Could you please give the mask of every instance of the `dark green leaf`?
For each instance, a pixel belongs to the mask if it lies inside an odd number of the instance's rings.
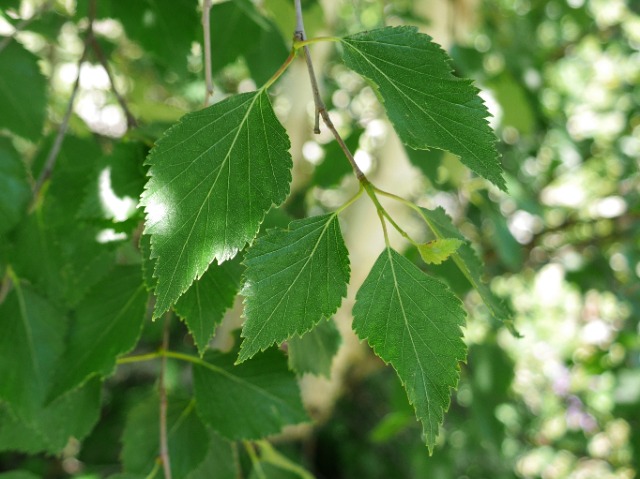
[[[186,323],[194,339],[201,357],[205,352],[208,342],[214,334],[215,327],[222,321],[224,312],[233,305],[234,299],[240,287],[240,279],[244,268],[240,265],[241,258],[237,257],[220,265],[214,263],[210,265],[208,269],[201,278],[193,282],[191,286],[182,296],[175,305],[175,311]]]
[[[209,434],[196,413],[194,401],[168,396],[167,424],[169,456],[171,460],[171,466],[172,476],[178,479],[184,478],[201,464],[205,457],[209,448]],[[155,392],[136,404],[129,413],[122,439],[123,447],[121,456],[125,471],[132,473],[147,475],[153,468],[159,452],[159,399]]]
[[[343,38],[343,59],[346,65],[374,83],[383,101],[389,117],[402,141],[409,146],[416,149],[436,148],[449,151],[459,156],[464,164],[502,189],[506,188],[495,144],[496,139],[486,120],[489,114],[476,89],[469,80],[458,78],[451,73],[450,59],[442,49],[427,35],[419,33],[415,27],[388,27],[360,33]]]
[[[248,252],[244,263],[247,267],[244,287],[242,293],[245,297],[245,322],[242,333],[244,338],[238,360],[243,361],[264,350],[275,343],[279,344],[295,335],[301,336],[324,318],[330,317],[337,309],[346,293],[350,273],[348,255],[341,232],[337,215],[333,213],[294,221],[289,226],[289,230],[274,230],[257,240],[255,244]]]
[[[395,368],[406,390],[410,402],[414,407],[418,418],[422,423],[427,445],[432,452],[439,428],[450,403],[450,389],[457,386],[459,375],[459,362],[466,358],[466,348],[463,341],[461,328],[465,323],[465,314],[457,297],[441,282],[428,276],[408,260],[389,247],[380,255],[357,295],[353,313],[354,317],[353,328],[360,339],[366,339],[377,355]]]
[[[289,151],[290,143],[285,131],[275,116],[266,92],[258,91],[233,96],[206,109],[186,115],[160,139],[148,158],[150,177],[141,201],[146,211],[146,232],[152,236],[152,256],[158,258],[154,274],[158,277],[156,310],[153,317],[158,317],[167,310],[191,284],[195,279],[201,277],[214,259],[221,262],[232,258],[254,238],[267,210],[274,204],[280,204],[288,194],[292,163]]]
[[[301,337],[294,336],[288,342],[289,367],[298,374],[310,373],[316,375],[330,376],[332,362],[334,357],[338,350],[341,343],[341,336],[334,322],[330,318],[329,320],[320,322],[315,328],[305,334]]]
[[[5,137],[0,137],[0,234],[7,232],[19,222],[22,215],[24,214],[31,195],[31,191],[27,177],[25,167],[20,158],[19,154],[9,139]]]
[[[31,472],[22,470],[15,470],[7,472],[0,474],[0,479],[40,479],[40,476],[36,475]]]
[[[0,334],[0,369],[2,376],[0,383],[0,398],[6,401],[21,420],[33,420],[44,402],[57,362],[63,351],[63,343],[67,325],[67,318],[48,301],[27,287],[16,284],[0,307],[0,316],[2,323],[2,334]]]
[[[110,2],[113,15],[121,21],[128,36],[153,55],[154,59],[160,64],[168,67],[178,74],[185,74],[187,70],[187,58],[190,53],[192,44],[197,38],[196,34],[200,25],[196,0],[137,0],[132,2],[124,2],[120,1]]]
[[[46,110],[46,81],[39,68],[37,58],[16,41],[12,39],[0,53],[0,113],[0,128],[6,128],[21,136],[31,140],[37,140],[42,132]]]
[[[32,417],[30,421],[20,419],[11,413],[6,406],[0,406],[0,450],[19,451],[30,453],[46,452],[57,454],[66,446],[70,437],[81,440],[90,433],[99,417],[101,384],[97,379],[86,383],[83,387],[62,396],[46,406],[39,409]]]
[[[196,469],[192,471],[187,475],[187,479],[236,479],[240,476],[239,465],[236,460],[235,445],[224,439],[214,432],[213,430],[209,429],[209,449],[205,458]]]
[[[308,418],[302,405],[295,376],[288,370],[285,357],[278,350],[270,349],[256,358],[235,366],[236,351],[226,354],[210,351],[205,356],[206,362],[193,365],[194,387],[198,411],[203,421],[224,437],[233,440],[258,439],[280,432],[285,425],[306,422]]]
[[[512,315],[503,303],[492,292],[488,285],[482,280],[483,272],[483,266],[469,243],[454,226],[450,218],[442,208],[439,207],[434,210],[430,210],[423,208],[420,209],[422,215],[429,226],[437,238],[456,238],[464,242],[452,256],[456,264],[468,280],[479,293],[483,301],[495,318],[506,323],[506,324],[513,332],[513,326]]]
[[[118,266],[91,291],[78,306],[68,334],[66,349],[56,374],[51,396],[55,397],[83,383],[88,378],[95,375],[106,377],[112,374],[117,357],[130,351],[136,344],[142,328],[147,297],[147,293],[143,285],[139,266]]]

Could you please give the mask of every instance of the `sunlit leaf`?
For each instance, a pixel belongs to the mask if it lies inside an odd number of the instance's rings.
[[[291,222],[288,230],[273,230],[259,239],[248,252],[244,263],[247,267],[244,288],[246,320],[242,332],[244,338],[239,355],[239,361],[245,360],[275,343],[279,344],[295,335],[299,336],[308,331],[322,319],[330,317],[337,309],[346,293],[350,273],[347,250],[341,233],[337,214],[328,214]]]
[[[151,234],[152,257],[157,257],[155,275],[159,278],[156,290],[157,300],[154,317],[158,317],[171,306],[196,278],[201,277],[213,260],[221,262],[232,258],[254,238],[267,210],[274,204],[280,204],[288,194],[292,162],[288,151],[290,144],[285,131],[275,116],[266,92],[258,91],[233,96],[208,108],[186,115],[159,140],[149,156],[150,177],[141,201],[146,213],[146,233]]]
[[[415,27],[388,27],[347,36],[342,39],[344,61],[347,66],[373,82],[382,98],[389,117],[402,141],[412,148],[421,149],[435,148],[449,151],[459,156],[464,164],[502,189],[506,188],[497,151],[495,147],[496,139],[485,118],[490,114],[470,80],[459,78],[453,75],[449,57],[428,35],[419,33]]]
[[[441,282],[428,276],[408,260],[390,248],[386,248],[379,257],[356,296],[356,302],[353,312],[354,317],[353,328],[360,339],[366,339],[378,356],[395,368],[406,390],[410,402],[414,407],[418,418],[421,422],[428,447],[432,450],[446,411],[450,403],[450,389],[456,387],[459,379],[459,361],[465,360],[466,348],[463,341],[461,328],[465,323],[465,315],[459,299]]]
[[[455,238],[438,238],[438,239],[422,244],[418,245],[419,252],[423,260],[428,264],[440,264],[449,258],[452,254],[456,252],[461,245],[465,243],[459,239]]]

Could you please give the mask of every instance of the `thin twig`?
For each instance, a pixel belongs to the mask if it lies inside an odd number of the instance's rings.
[[[107,74],[111,87],[111,89],[125,115],[127,123],[127,129],[135,128],[137,125],[137,121],[129,109],[124,98],[122,96],[117,89],[110,68],[109,68],[107,59],[101,46],[92,31],[90,31],[87,40],[95,54],[97,59]]]
[[[22,20],[15,26],[15,30],[11,35],[4,38],[0,43],[0,52],[5,49],[10,42],[14,39],[16,35],[24,29],[33,21],[40,16],[44,12],[52,7],[54,3],[54,0],[48,0],[37,9],[32,16],[27,19]]]
[[[87,43],[77,64],[78,73],[68,102],[66,111],[53,144],[46,159],[42,170],[33,188],[32,195],[32,200],[30,209],[34,208],[37,202],[39,194],[45,181],[50,177],[54,168],[65,136],[69,126],[69,122],[72,114],[76,96],[79,90],[81,67],[85,60],[88,52],[88,44]]]
[[[160,448],[159,453],[164,473],[165,479],[172,479],[168,444],[167,423],[167,394],[165,381],[167,358],[164,354],[161,359],[161,365],[159,381],[159,391],[160,403],[159,412],[160,416],[159,420],[160,430]],[[169,329],[171,314],[167,313],[165,317],[162,346],[162,351],[167,351],[169,346]]]
[[[212,78],[211,42],[210,27],[210,12],[212,5],[212,0],[204,0],[202,15],[202,20],[204,39],[204,51],[205,95],[205,99],[204,103],[205,107],[209,105],[210,100],[214,92]]]
[[[307,66],[312,88],[316,112],[314,133],[319,133],[319,116],[322,116],[324,122],[332,133],[351,165],[359,181],[365,183],[369,183],[365,175],[357,164],[352,154],[335,127],[332,121],[320,94],[308,46],[304,45],[303,47],[305,59]],[[295,0],[296,18],[296,29],[294,37],[297,41],[302,41],[306,40],[306,35],[304,29],[304,25],[300,0]]]

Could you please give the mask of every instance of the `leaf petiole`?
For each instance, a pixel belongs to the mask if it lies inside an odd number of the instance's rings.
[[[287,69],[296,56],[297,52],[296,48],[292,48],[288,57],[284,62],[274,74],[259,90],[264,90],[268,89],[271,85],[277,81]]]
[[[321,37],[317,37],[309,39],[301,40],[294,40],[293,47],[296,51],[306,46],[322,42],[340,42],[343,40],[339,37],[327,36],[323,36]]]
[[[362,182],[361,181],[358,192],[337,209],[336,209],[334,213],[336,216],[353,204],[362,194],[365,189],[365,188]]]

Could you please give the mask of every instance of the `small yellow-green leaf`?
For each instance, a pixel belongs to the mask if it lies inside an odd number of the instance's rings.
[[[440,264],[454,254],[463,243],[461,240],[454,238],[440,238],[417,246],[423,260],[428,264]]]

